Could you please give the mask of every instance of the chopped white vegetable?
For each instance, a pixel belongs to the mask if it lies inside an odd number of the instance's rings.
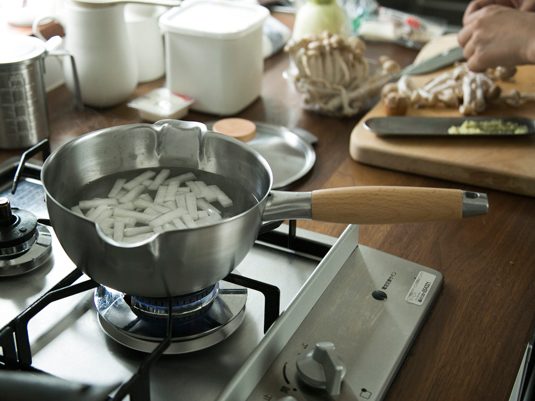
[[[184,214],[181,218],[182,220],[188,228],[193,228],[197,227],[197,225],[190,215],[188,214]]]
[[[73,206],[71,209],[72,212],[78,215],[83,216],[85,215],[83,213],[79,206]]]
[[[149,224],[150,226],[155,227],[162,225],[166,223],[171,222],[176,218],[180,217],[185,214],[188,213],[183,209],[176,209],[174,210],[169,212],[161,215],[158,217],[150,221]]]
[[[102,204],[92,209],[87,213],[86,217],[91,220],[96,220],[102,213],[104,211],[109,208],[108,207],[108,206],[104,204]]]
[[[207,184],[202,181],[196,181],[195,183],[199,188],[201,192],[204,199],[209,202],[215,202],[217,199],[217,193],[212,190]]]
[[[139,212],[126,210],[118,208],[115,209],[114,210],[114,216],[117,217],[131,217],[135,219],[139,222],[147,224],[154,218],[146,214]]]
[[[175,197],[176,206],[179,208],[187,209],[186,202],[186,196],[183,194],[180,194]]]
[[[116,179],[106,198],[96,198],[88,200],[82,200],[76,205],[71,208],[72,211],[95,222],[106,235],[119,242],[137,242],[145,240],[157,233],[173,230],[192,228],[209,225],[221,220],[221,212],[213,203],[217,202],[224,208],[232,206],[233,202],[217,185],[208,185],[203,181],[198,180],[194,174],[190,172],[169,178],[170,169],[162,169],[158,171],[147,170],[128,181],[124,178]]]
[[[159,187],[154,198],[154,203],[162,204],[164,202],[167,191],[167,186],[162,185],[162,186]]]
[[[120,222],[124,223],[125,227],[133,227],[136,225],[137,221],[137,220],[132,217],[114,217],[113,221],[114,220],[116,222]]]
[[[152,203],[154,202],[152,197],[147,193],[144,193],[139,196],[139,199],[142,199],[148,201]]]
[[[168,169],[162,169],[156,176],[153,181],[152,184],[148,186],[148,190],[154,191],[158,189],[158,188],[167,178],[170,174],[170,170]]]
[[[126,182],[126,179],[122,178],[120,178],[116,180],[113,186],[108,195],[108,198],[116,198],[119,193],[123,187],[123,186]]]
[[[195,220],[198,218],[197,213],[197,199],[194,193],[188,193],[185,195],[186,205],[186,210],[193,220]]]
[[[137,227],[128,227],[124,229],[124,235],[128,237],[131,236],[135,236],[140,234],[151,233],[153,232],[153,228],[149,226],[141,226]]]
[[[132,202],[135,199],[146,189],[143,185],[138,185],[132,189],[125,195],[123,197],[119,198],[119,202],[122,203]]]
[[[177,182],[179,186],[183,183],[187,181],[196,180],[197,177],[196,177],[194,173],[190,172],[182,174],[181,175],[170,178],[165,181],[166,184],[170,184],[168,183],[175,181]]]
[[[155,210],[160,213],[165,213],[171,210],[171,209],[163,205],[147,201],[143,199],[138,198],[133,202],[134,206],[140,209],[144,209],[151,208]]]
[[[88,209],[95,208],[102,205],[108,206],[113,205],[117,205],[118,203],[117,199],[111,198],[94,198],[96,199],[88,200],[84,200],[80,201],[78,205],[80,209],[85,210],[83,209]]]
[[[133,236],[123,238],[123,242],[131,243],[140,242],[141,242],[153,236],[154,234],[151,229],[151,232],[149,233],[145,233]]]
[[[204,199],[197,199],[197,208],[206,211],[213,211],[217,213],[217,214],[221,214],[220,213],[219,209],[218,209]]]
[[[118,242],[120,242],[123,240],[124,236],[124,230],[125,226],[124,222],[118,221],[116,221],[114,225],[113,232],[113,239]]]
[[[233,201],[216,185],[210,185],[209,188],[216,194],[217,200],[220,204],[222,206],[225,208],[231,207],[233,205]]]
[[[181,229],[186,229],[187,227],[184,223],[180,218],[175,218],[177,219],[173,219],[173,223],[175,224],[176,228]]]
[[[175,198],[178,186],[178,184],[176,181],[172,181],[174,182],[169,183],[165,196],[164,201],[171,201]]]
[[[201,190],[195,181],[189,181],[185,183],[190,189],[193,194],[198,198],[202,197],[203,195]]]
[[[129,191],[143,183],[145,181],[151,178],[157,174],[153,171],[149,170],[147,170],[128,182],[123,185],[123,188]]]

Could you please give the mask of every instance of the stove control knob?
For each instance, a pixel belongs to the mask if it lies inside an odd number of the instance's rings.
[[[333,343],[329,342],[319,342],[314,346],[313,350],[299,357],[296,362],[296,365],[299,378],[305,383],[313,388],[324,389],[332,396],[339,396],[342,381],[346,373],[346,369],[342,361],[335,352],[335,347]]]

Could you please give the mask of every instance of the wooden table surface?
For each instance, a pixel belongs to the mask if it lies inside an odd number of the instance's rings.
[[[527,342],[535,324],[535,199],[516,195],[370,167],[356,163],[350,158],[348,150],[350,134],[361,116],[339,119],[317,115],[300,109],[300,95],[282,76],[289,62],[286,54],[280,53],[265,61],[265,72],[261,97],[240,113],[241,117],[276,124],[307,129],[320,139],[316,147],[317,161],[312,171],[290,189],[303,190],[352,185],[397,185],[457,188],[488,192],[491,209],[486,216],[458,221],[435,223],[362,226],[360,238],[363,244],[438,270],[444,275],[445,283],[437,302],[387,395],[386,400],[436,401],[469,400],[501,401],[508,399]],[[74,111],[72,95],[63,86],[49,93],[51,140],[53,149],[72,138],[97,129],[140,121],[137,113],[124,105],[102,110],[87,107],[84,111]],[[417,53],[394,45],[369,44],[368,55],[373,58],[385,53],[406,66]],[[306,222],[300,222],[298,226],[332,235],[340,235],[343,225]],[[132,98],[164,84],[162,80],[139,86]],[[191,112],[185,119],[199,121],[214,120],[215,116]],[[2,151],[0,157],[4,159],[19,153]],[[281,20],[288,22],[290,17],[282,15]]]

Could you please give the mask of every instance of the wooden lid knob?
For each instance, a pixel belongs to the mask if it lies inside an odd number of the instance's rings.
[[[219,133],[230,136],[241,141],[246,142],[254,138],[256,134],[256,125],[251,121],[245,119],[239,118],[227,118],[217,121],[213,126],[213,130]]]

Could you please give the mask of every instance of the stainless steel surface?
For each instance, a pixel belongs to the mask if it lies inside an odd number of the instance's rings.
[[[134,124],[109,128],[87,134],[64,145],[49,157],[43,166],[42,179],[46,192],[48,210],[52,224],[63,247],[77,267],[98,283],[132,295],[152,297],[164,297],[186,294],[204,289],[222,279],[240,263],[254,243],[264,219],[310,218],[312,205],[306,204],[311,194],[271,192],[272,176],[270,168],[265,159],[245,144],[232,138],[207,130],[205,124],[175,120],[163,120],[153,124]],[[84,186],[101,178],[142,168],[159,168],[179,167],[206,171],[233,180],[241,186],[243,194],[252,195],[257,202],[242,212],[208,226],[163,232],[136,243],[116,242],[103,232],[99,225],[69,209],[79,202]],[[354,208],[362,193],[346,188],[338,188],[331,191],[323,190],[339,203],[339,210],[348,212],[337,215],[338,209],[322,215],[334,222],[359,224],[363,219],[362,212]],[[412,221],[421,219],[405,213],[403,202],[398,202],[394,191],[389,207],[397,209],[396,222],[400,222],[400,216]],[[430,214],[423,216],[426,221],[437,216]],[[288,208],[281,203],[283,199],[289,199]],[[407,190],[399,189],[399,194],[402,198]],[[370,192],[377,195],[377,191],[371,187]],[[436,208],[438,217],[443,212]],[[271,193],[272,203],[267,203]],[[271,214],[271,206],[277,210]]]
[[[36,57],[26,60],[10,63],[0,63],[0,148],[8,149],[26,148],[49,136],[48,117],[44,79],[44,44],[43,53]],[[34,37],[34,41],[40,41]]]
[[[514,136],[522,137],[526,135],[531,135],[535,134],[535,121],[529,118],[515,117],[480,116],[472,117],[423,117],[401,116],[391,116],[389,117],[376,117],[370,118],[365,121],[365,126],[379,136],[391,136],[400,137],[409,136],[444,136],[451,137],[454,141],[455,138],[476,137],[486,138],[490,136],[494,137],[501,136],[509,137]],[[483,122],[500,120],[504,123],[513,123],[518,124],[527,128],[526,134],[515,134],[510,132],[489,134],[476,133],[470,134],[449,134],[448,129],[453,126],[460,126],[467,121]]]
[[[52,247],[52,238],[49,230],[46,226],[38,225],[36,229],[36,232],[31,242],[31,246],[23,252],[13,257],[9,257],[3,256],[0,260],[0,277],[16,276],[18,275],[25,274],[42,266],[47,262],[51,255]]]
[[[290,219],[311,219],[312,215],[311,206],[311,192],[294,192],[272,191],[268,199],[263,215],[263,220],[268,221]]]
[[[185,294],[203,289],[222,279],[241,262],[255,241],[261,223],[262,213],[272,182],[271,173],[266,162],[244,144],[222,135],[208,132],[203,124],[168,120],[153,125],[137,124],[106,129],[92,133],[70,142],[56,151],[44,164],[42,178],[47,194],[47,205],[51,220],[63,248],[79,268],[99,283],[129,294],[152,297],[161,297]],[[124,171],[160,166],[178,166],[203,170],[232,178],[243,185],[243,189],[256,198],[258,203],[242,213],[212,226],[165,232],[141,244],[117,243],[99,231],[93,222],[70,211],[70,207],[78,203],[80,189],[86,184],[102,177]]]
[[[271,168],[273,176],[273,182],[272,189],[282,189],[287,187],[306,175],[310,171],[314,165],[316,160],[316,155],[313,146],[319,140],[315,136],[308,131],[297,127],[290,129],[285,127],[262,122],[254,121],[256,128],[256,134],[254,138],[246,143],[265,158]],[[213,121],[206,124],[210,130],[213,125]]]
[[[312,146],[313,137],[305,130],[288,129],[284,127],[260,122],[255,122],[256,128],[256,137],[247,143],[264,157],[271,168],[273,176],[273,189],[281,189],[289,186],[307,174],[315,164],[316,156],[314,149]]]
[[[290,333],[288,341],[281,341],[281,332],[287,328],[275,327],[265,338],[262,345],[240,370],[221,396],[218,401],[244,400],[259,401],[270,399],[276,400],[289,395],[300,401],[330,400],[326,392],[312,389],[298,379],[296,359],[308,352],[313,345],[322,341],[332,342],[347,368],[347,372],[341,387],[341,393],[336,399],[342,401],[369,400],[376,401],[382,399],[408,351],[441,288],[442,276],[436,271],[363,246],[359,245],[346,260],[337,275],[316,303],[313,292],[305,290],[300,295],[313,297],[293,305],[286,312],[299,326],[295,331]],[[376,290],[388,295],[384,300],[373,294]],[[303,312],[304,304],[314,305],[309,313]],[[280,343],[284,345],[279,353]]]
[[[100,328],[96,311],[92,301],[92,291],[81,295],[81,299],[67,299],[51,305],[37,315],[39,322],[45,322],[50,330],[48,334],[35,339],[31,344],[37,344],[33,365],[37,368],[67,380],[92,384],[108,385],[128,380],[146,355],[129,349],[108,337]],[[210,348],[187,354],[165,356],[157,361],[151,375],[151,401],[188,400],[214,400],[263,338],[263,316],[264,298],[259,292],[249,290],[242,324],[226,339]],[[257,243],[237,269],[241,274],[279,287],[281,294],[281,311],[286,310],[303,285],[313,275],[319,273],[317,260],[273,247]],[[298,230],[298,235],[323,243],[334,244],[334,238]],[[55,315],[59,311],[70,315],[60,323],[54,326]],[[324,267],[322,275],[328,269]]]
[[[463,217],[468,217],[482,215],[487,213],[489,208],[488,198],[487,194],[475,192],[465,191],[463,194],[463,211],[462,213]]]
[[[170,346],[165,350],[165,354],[184,354],[210,347],[226,339],[238,328],[244,317],[245,308],[247,297],[247,289],[222,282],[217,295],[211,304],[206,307],[201,319],[191,320],[189,316],[175,319],[173,323],[173,337]],[[143,352],[150,352],[164,340],[166,333],[166,316],[158,318],[143,318],[133,312],[132,308],[124,299],[124,294],[100,286],[95,293],[95,304],[98,314],[99,323],[104,330],[111,338],[128,347]]]
[[[400,75],[419,75],[429,73],[450,65],[457,61],[464,59],[463,53],[463,49],[460,47],[456,47],[445,51],[435,56],[423,61],[416,64],[412,64],[405,68],[401,71]]]

